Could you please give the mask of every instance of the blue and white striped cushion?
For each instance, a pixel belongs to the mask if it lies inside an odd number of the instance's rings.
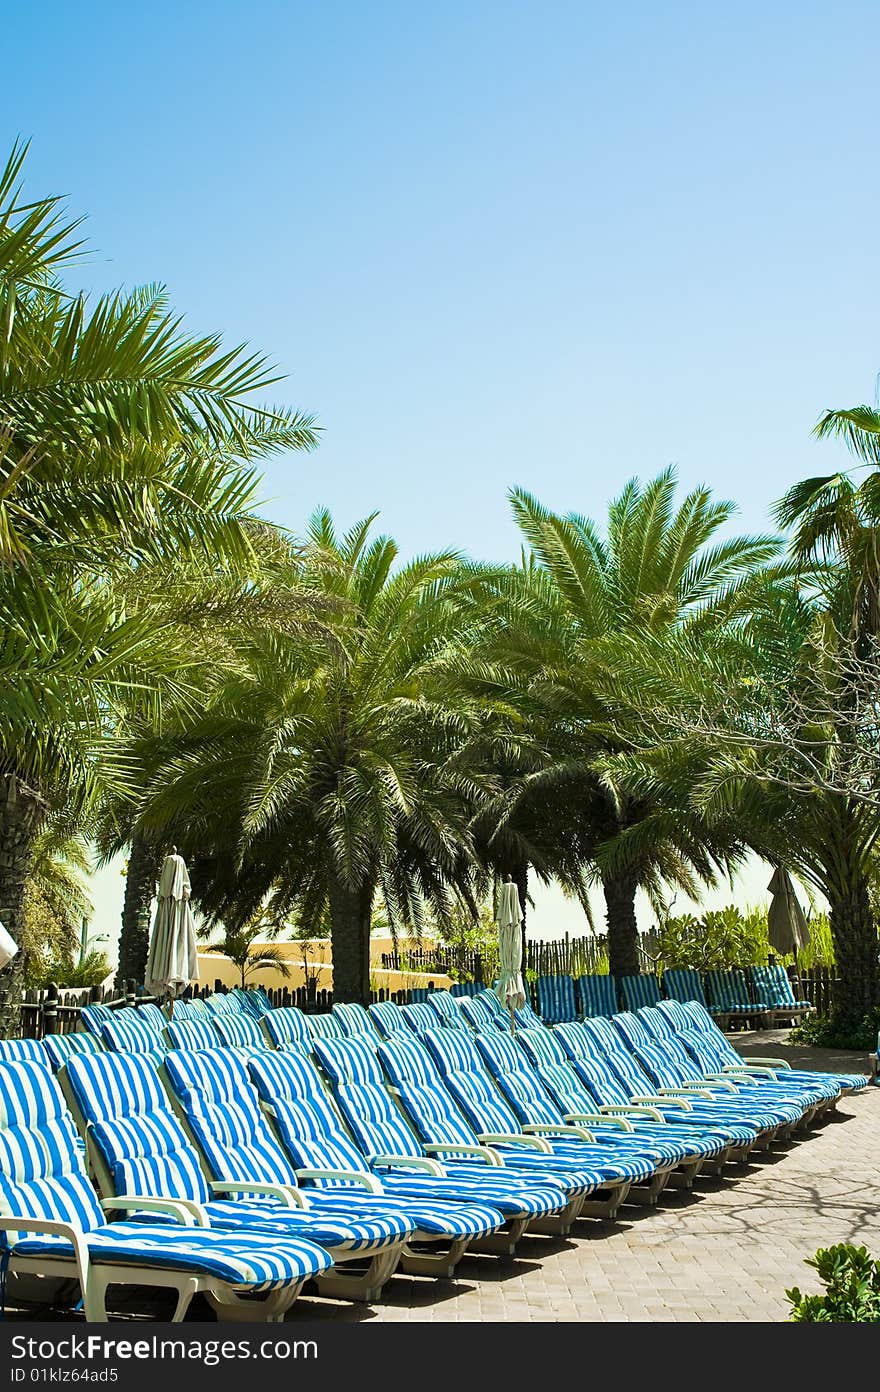
[[[437,1013],[428,1002],[410,1004],[400,1007],[401,1013],[413,1032],[417,1034],[422,1034],[427,1030],[435,1028],[441,1023]]]
[[[95,1003],[80,1008],[79,1018],[85,1030],[100,1036],[101,1032],[101,1027],[104,1021],[112,1017],[113,1011],[107,1006],[101,1003]]]
[[[264,1049],[266,1041],[257,1020],[254,1016],[247,1014],[233,1015],[229,1014],[221,1014],[214,1017],[213,1026],[223,1045],[232,1048],[241,1048]]]
[[[657,1014],[661,1014],[671,1024],[674,1031],[687,1028],[695,1027],[693,1017],[687,1011],[687,1002],[676,999],[660,1001],[655,1009]],[[705,1008],[704,1004],[695,999],[693,1003],[704,1014],[707,1021],[714,1027],[714,1023]]]
[[[204,1203],[210,1197],[195,1150],[170,1107],[153,1062],[145,1055],[108,1053],[71,1058],[67,1070],[69,1084],[92,1137],[109,1170],[115,1192],[157,1197],[172,1196]]]
[[[410,1034],[411,1030],[401,1009],[398,1005],[390,1001],[372,1003],[369,1007],[369,1014],[380,1036],[387,1039],[400,1034]]]
[[[745,975],[741,968],[726,970],[711,970],[706,973],[706,984],[712,1009],[725,1013],[748,1014],[760,1013],[764,1008],[751,1001]]]
[[[190,1018],[179,1020],[175,1019],[167,1026],[166,1036],[173,1049],[201,1050],[217,1048],[220,1042],[212,1020]]]
[[[481,988],[477,982],[473,981],[467,981],[463,982],[453,983],[450,989],[450,993],[453,997],[458,998],[465,996],[470,997],[475,996]]]
[[[663,988],[670,1000],[681,1001],[696,1000],[702,1002],[705,1006],[705,997],[700,973],[695,969],[673,968],[664,970],[662,981]]]
[[[578,1019],[578,1012],[573,978],[568,975],[553,976],[549,975],[538,976],[535,983],[538,1003],[538,1012],[546,1024]]]
[[[449,1021],[456,1025],[459,1020],[459,1013],[457,1004],[450,992],[443,990],[436,990],[428,994],[427,1003],[442,1023]]]
[[[751,966],[749,973],[758,1001],[772,1008],[783,1008],[790,1005],[800,1010],[811,1008],[811,1003],[803,999],[799,1000],[795,998],[790,979],[784,968],[779,964],[771,966]]]
[[[167,1047],[162,1035],[154,1026],[149,1017],[135,1008],[124,1008],[117,1011],[101,1025],[101,1034],[107,1049],[122,1052],[156,1054],[164,1052]]]
[[[20,1062],[27,1061],[48,1066],[48,1058],[39,1040],[29,1038],[19,1039],[0,1039],[0,1062]]]
[[[485,1063],[521,1123],[555,1125],[563,1119],[517,1042],[507,1036],[483,1034],[477,1038],[477,1045]]]
[[[638,1015],[629,1011],[617,1013],[612,1019],[612,1023],[626,1045],[632,1046],[639,1043],[652,1042],[653,1036]]]
[[[238,997],[230,993],[216,992],[211,995],[203,998],[205,1008],[210,1015],[225,1015],[242,1013],[244,1008]]]
[[[261,1097],[273,1106],[277,1127],[296,1168],[331,1168],[367,1172],[368,1168],[363,1156],[346,1132],[324,1089],[316,1067],[305,1057],[288,1050],[282,1053],[252,1055],[248,1060],[249,1073]]]
[[[375,1023],[366,1008],[358,1003],[334,1003],[332,1010],[334,1017],[338,1019],[346,1036],[355,1036],[359,1035],[374,1039],[379,1037]]]
[[[602,1016],[611,1016],[617,1009],[617,992],[615,980],[609,974],[582,975],[577,982],[578,995],[582,1014],[587,1017]]]
[[[274,1046],[278,1048],[296,1048],[309,1053],[312,1047],[312,1036],[309,1030],[305,1015],[295,1007],[282,1007],[274,1010],[263,1018],[263,1028]]]
[[[480,998],[462,997],[459,1002],[460,1010],[466,1022],[474,1031],[491,1030],[497,1032],[500,1026],[501,1017],[493,1015],[487,1008]]]
[[[656,978],[653,974],[642,974],[635,976],[621,976],[617,978],[624,1002],[627,1010],[634,1011],[642,1006],[653,1006],[661,999],[660,989]]]
[[[666,1012],[661,1011],[658,1007],[643,1007],[637,1012],[638,1018],[653,1039],[660,1042],[664,1039],[675,1037],[676,1031],[672,1021]]]
[[[330,1013],[306,1015],[306,1019],[309,1030],[313,1039],[324,1038],[345,1038],[345,1031],[339,1019]]]
[[[429,991],[427,987],[421,988],[412,988],[408,990],[407,997],[407,1003],[421,1003],[425,1001],[429,995]]]
[[[96,1035],[86,1032],[79,1032],[65,1035],[55,1034],[44,1036],[42,1043],[46,1055],[52,1068],[56,1070],[65,1065],[70,1058],[79,1053],[88,1053],[101,1052],[105,1049],[102,1040]]]
[[[373,1045],[359,1037],[337,1039],[320,1039],[315,1041],[315,1053],[323,1069],[334,1083],[360,1082],[382,1084],[383,1078]]]
[[[480,1134],[517,1132],[519,1128],[514,1113],[498,1092],[485,1072],[480,1055],[472,1038],[453,1031],[438,1030],[426,1032],[424,1040],[445,1081],[446,1085],[475,1131]]]

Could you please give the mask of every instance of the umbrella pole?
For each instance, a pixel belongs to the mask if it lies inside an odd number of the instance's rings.
[[[509,1008],[511,1024],[511,1033],[514,1034],[516,1033],[516,1027],[515,1014],[514,1007],[509,1002]]]

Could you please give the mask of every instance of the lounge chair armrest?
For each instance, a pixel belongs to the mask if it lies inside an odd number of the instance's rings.
[[[1,1215],[0,1220],[0,1233],[31,1232],[37,1234],[52,1234],[68,1238],[74,1250],[74,1257],[82,1295],[86,1296],[89,1277],[89,1253],[85,1234],[78,1228],[65,1221]],[[14,1266],[14,1247],[12,1248],[11,1261]]]
[[[730,1074],[718,1073],[705,1073],[705,1079],[716,1085],[720,1085],[726,1091],[737,1091],[736,1086]]]
[[[598,1125],[610,1126],[619,1130],[629,1132],[633,1131],[632,1124],[623,1117],[597,1113],[585,1113],[581,1114],[573,1113],[565,1116],[566,1122],[576,1125]]]
[[[749,1056],[749,1062],[754,1064],[765,1065],[775,1069],[781,1069],[791,1071],[791,1064],[787,1060],[780,1058],[753,1056]],[[732,1067],[736,1065],[729,1065]]]
[[[295,1172],[298,1180],[336,1179],[346,1181],[364,1188],[371,1193],[380,1195],[384,1193],[381,1183],[376,1177],[362,1172],[331,1168],[310,1168],[297,1168]]]
[[[632,1105],[617,1105],[605,1104],[599,1108],[603,1116],[614,1117],[624,1120],[629,1115],[647,1117],[661,1123],[665,1122],[664,1116],[656,1107],[649,1105],[636,1106]],[[629,1129],[634,1130],[631,1124],[629,1124]]]
[[[443,1166],[437,1161],[424,1156],[388,1155],[372,1156],[372,1164],[389,1168],[412,1168],[427,1172],[437,1177],[443,1177],[445,1173]]]
[[[100,1200],[101,1206],[105,1212],[119,1211],[123,1212],[140,1210],[164,1213],[176,1218],[183,1226],[210,1227],[210,1220],[203,1206],[195,1201],[184,1199],[170,1199],[147,1196],[126,1194]]]
[[[697,1084],[688,1084],[686,1085],[681,1085],[677,1088],[662,1088],[658,1089],[658,1094],[661,1098],[672,1097],[690,1097],[694,1096],[712,1100],[713,1094],[709,1089],[699,1087]]]
[[[307,1208],[307,1201],[296,1187],[276,1183],[225,1181],[210,1181],[211,1192],[218,1195],[227,1194],[248,1194],[263,1195],[278,1199],[284,1206]]]
[[[723,1076],[735,1079],[739,1077],[761,1077],[776,1081],[776,1071],[764,1066],[742,1064],[742,1066],[726,1065]]]
[[[428,1143],[423,1147],[428,1154],[458,1154],[480,1158],[493,1167],[504,1167],[503,1158],[489,1146],[451,1143],[441,1144]]]
[[[634,1096],[631,1100],[633,1104],[651,1106],[655,1107],[659,1105],[663,1106],[676,1107],[684,1112],[693,1111],[693,1105],[689,1098],[680,1095],[671,1089],[661,1096],[656,1095],[646,1096]]]
[[[595,1138],[586,1128],[576,1125],[564,1124],[525,1124],[522,1129],[526,1135],[558,1135],[562,1137],[575,1137],[595,1144]]]
[[[552,1154],[552,1148],[548,1142],[539,1137],[520,1133],[507,1134],[503,1133],[486,1133],[479,1136],[480,1143],[495,1145],[501,1144],[518,1145],[537,1150],[542,1153]]]

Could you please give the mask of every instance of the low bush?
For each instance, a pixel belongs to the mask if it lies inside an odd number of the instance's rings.
[[[880,1025],[880,1008],[866,1012],[835,1012],[827,1016],[814,1016],[805,1020],[792,1031],[789,1037],[791,1043],[802,1043],[821,1047],[873,1051],[877,1048]]]
[[[792,1308],[792,1320],[796,1322],[813,1322],[880,1323],[880,1262],[871,1257],[866,1248],[844,1243],[820,1250],[805,1262],[816,1270],[825,1288],[823,1295],[805,1295],[796,1287],[786,1290]]]

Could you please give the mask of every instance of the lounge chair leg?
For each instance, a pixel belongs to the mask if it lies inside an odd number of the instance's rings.
[[[619,1186],[604,1190],[605,1197],[591,1197],[586,1199],[581,1210],[581,1216],[612,1220],[616,1217],[620,1206],[627,1198],[631,1183],[627,1181]]]
[[[583,1196],[575,1196],[559,1214],[551,1215],[533,1220],[529,1225],[529,1232],[542,1235],[559,1236],[564,1236],[570,1231],[573,1224],[582,1213],[584,1209],[584,1201]]]
[[[228,1287],[221,1287],[205,1292],[206,1297],[216,1314],[218,1322],[230,1323],[251,1322],[263,1322],[272,1323],[281,1322],[301,1291],[304,1280],[277,1289],[264,1298],[248,1299],[238,1296]]]
[[[527,1218],[509,1220],[502,1229],[497,1232],[475,1240],[470,1243],[469,1251],[476,1253],[510,1257],[514,1255],[517,1244],[527,1226]]]
[[[178,1292],[178,1300],[171,1318],[172,1324],[182,1321],[198,1288],[198,1283],[194,1278],[182,1283]]]
[[[400,1245],[375,1255],[361,1273],[346,1274],[346,1264],[337,1266],[332,1274],[316,1277],[316,1283],[319,1293],[328,1297],[370,1303],[377,1301],[383,1288],[399,1264],[402,1252]]]
[[[666,1170],[656,1172],[647,1183],[633,1182],[630,1187],[627,1202],[641,1206],[654,1206],[668,1183],[672,1180],[673,1172]]]
[[[112,1274],[91,1266],[85,1288],[82,1292],[84,1316],[88,1323],[106,1323],[108,1319],[106,1308],[106,1293],[111,1280]]]
[[[438,1278],[451,1278],[468,1245],[468,1238],[462,1238],[451,1242],[445,1250],[417,1251],[410,1245],[404,1247],[400,1262],[400,1270],[407,1275],[423,1275]]]

